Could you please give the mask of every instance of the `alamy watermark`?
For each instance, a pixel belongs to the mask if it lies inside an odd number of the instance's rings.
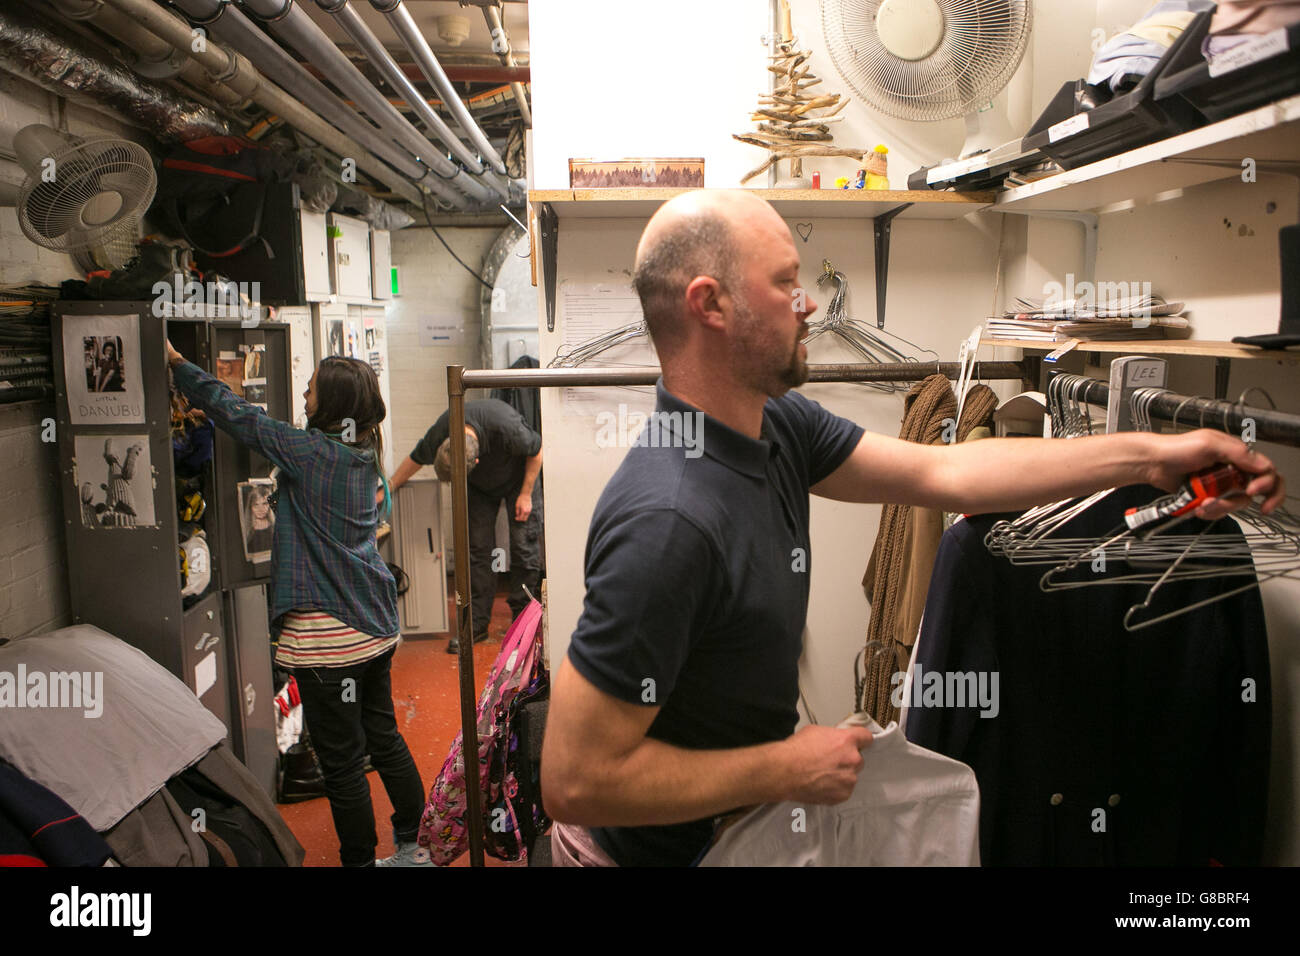
[[[698,458],[703,454],[704,412],[654,411],[648,414],[628,409],[627,404],[619,404],[617,412],[601,411],[596,416],[597,428],[596,443],[599,448],[622,447],[663,447],[684,448],[685,458]]]
[[[178,273],[171,281],[156,281],[151,290],[154,296],[152,312],[155,317],[220,318],[239,318],[245,327],[253,327],[260,323],[262,312],[259,281],[237,283],[229,280],[200,282],[193,280],[184,281]]]
[[[910,681],[906,672],[895,672],[891,677],[891,703],[896,708],[932,708],[979,709],[981,718],[995,718],[1000,711],[999,692],[999,671],[942,671],[926,670],[917,662]]]
[[[103,712],[103,672],[28,671],[25,664],[20,663],[16,672],[0,671],[0,709],[81,709],[87,718],[99,718]]]
[[[1081,313],[1095,313],[1116,320],[1130,319],[1133,328],[1148,328],[1151,324],[1153,297],[1151,282],[1093,282],[1085,280],[1077,283],[1073,274],[1067,274],[1065,284],[1050,280],[1043,287],[1044,300],[1042,308],[1048,315],[1057,314],[1064,318]]]

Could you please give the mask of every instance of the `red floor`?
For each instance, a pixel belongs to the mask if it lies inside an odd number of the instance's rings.
[[[458,656],[445,653],[449,637],[405,638],[396,653],[392,669],[393,696],[398,725],[419,768],[426,793],[436,778],[460,727]],[[304,866],[339,866],[338,845],[327,800],[323,798],[279,806],[280,812],[306,851]],[[503,593],[499,593],[494,604],[488,640],[474,646],[474,669],[476,685],[480,693],[512,619]],[[377,857],[389,856],[394,850],[389,819],[393,810],[377,773],[368,774],[376,819]],[[448,621],[455,622],[454,599],[449,601]],[[487,857],[487,865],[506,866],[523,864],[509,864]],[[453,865],[468,866],[468,854],[464,854]]]

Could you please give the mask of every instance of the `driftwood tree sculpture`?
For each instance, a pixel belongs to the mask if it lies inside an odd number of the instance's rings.
[[[787,5],[783,4],[783,30],[777,53],[770,56],[769,70],[779,77],[773,93],[761,95],[752,119],[759,123],[756,131],[732,135],[736,140],[768,149],[770,156],[741,179],[742,184],[767,170],[773,164],[785,159],[791,160],[791,177],[802,178],[802,160],[807,157],[824,156],[845,156],[863,160],[866,150],[832,146],[831,125],[844,119],[839,114],[849,100],[836,93],[816,93],[811,89],[822,82],[807,66],[811,51],[794,49]]]

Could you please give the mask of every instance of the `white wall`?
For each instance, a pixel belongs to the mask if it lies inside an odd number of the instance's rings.
[[[387,333],[392,401],[390,406],[394,466],[399,465],[448,406],[446,367],[457,363],[471,369],[481,367],[481,341],[480,283],[455,262],[429,228],[416,225],[392,233],[392,263],[399,268],[401,294],[390,301],[387,311]],[[503,227],[499,223],[481,227],[438,227],[441,234],[457,255],[475,270],[480,270],[483,257]],[[431,346],[421,344],[420,320],[432,316],[457,318],[464,324],[465,343],[458,346]],[[450,545],[451,495],[442,495],[446,541]],[[477,388],[467,395],[471,398],[488,397]]]
[[[767,49],[760,39],[768,30],[768,4],[762,0],[667,0],[613,17],[608,4],[595,0],[530,0],[534,126],[533,189],[567,189],[569,158],[704,157],[706,187],[737,187],[743,175],[761,163],[767,152],[732,139],[731,134],[753,131],[757,126],[750,118],[760,94],[768,92]],[[958,152],[966,132],[961,118],[935,123],[908,122],[884,116],[864,105],[838,74],[824,46],[818,4],[806,0],[792,2],[792,25],[802,49],[811,49],[810,69],[823,80],[817,90],[841,94],[856,101],[845,109],[845,121],[834,126],[835,145],[870,150],[880,142],[888,146],[892,187],[905,188],[907,175],[921,165]],[[820,169],[823,186],[829,187],[837,176],[852,176],[860,164],[850,158],[813,158],[804,162],[805,175]],[[1011,112],[1011,122],[1023,128],[1029,121],[1027,91],[1018,79],[998,101]],[[765,174],[747,183],[752,187],[766,186]]]

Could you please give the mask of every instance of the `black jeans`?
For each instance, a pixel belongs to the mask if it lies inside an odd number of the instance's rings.
[[[496,589],[496,573],[493,568],[493,551],[496,547],[496,522],[500,502],[504,500],[509,520],[510,544],[510,584],[507,601],[513,619],[527,606],[529,599],[521,587],[526,585],[536,597],[539,592],[543,566],[544,528],[542,479],[539,474],[533,490],[531,515],[526,522],[514,520],[515,506],[520,488],[516,486],[503,496],[491,496],[470,485],[468,491],[468,511],[470,544],[471,614],[474,639],[479,639],[487,635]]]
[[[362,769],[368,752],[394,808],[391,821],[397,842],[414,842],[425,803],[425,792],[417,767],[397,727],[392,699],[390,671],[393,649],[376,658],[356,665],[295,669],[308,732],[321,765],[344,866],[365,866],[374,862],[377,837],[369,783]]]

